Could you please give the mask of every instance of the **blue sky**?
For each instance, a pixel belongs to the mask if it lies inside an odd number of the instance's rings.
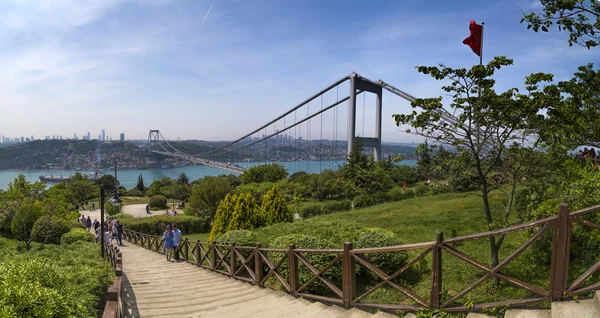
[[[521,87],[525,76],[538,71],[554,73],[557,80],[568,79],[579,65],[600,61],[598,52],[580,47],[568,47],[565,33],[535,34],[519,23],[521,10],[540,9],[539,2],[526,0],[479,1],[412,1],[390,0],[357,1],[341,0],[251,0],[182,1],[156,0],[27,1],[5,0],[0,3],[0,123],[0,133],[9,137],[82,134],[90,131],[95,136],[104,128],[113,138],[123,131],[128,138],[146,138],[149,129],[160,129],[167,138],[218,140],[238,137],[282,113],[336,80],[354,71],[373,80],[381,79],[418,97],[441,96],[440,83],[416,72],[415,65],[444,65],[466,67],[478,63],[478,58],[462,41],[469,33],[469,20],[485,21],[484,42],[484,63],[496,54],[515,58],[515,65],[500,72],[497,78],[498,88]],[[383,141],[411,141],[417,139],[398,131],[391,117],[395,113],[411,111],[409,103],[387,93],[384,97]],[[369,98],[365,102],[368,134],[373,101]]]

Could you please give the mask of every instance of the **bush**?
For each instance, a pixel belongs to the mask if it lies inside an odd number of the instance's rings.
[[[322,207],[322,214],[328,214],[336,212],[347,211],[352,209],[352,202],[348,200],[343,200],[345,201],[336,201],[326,202]]]
[[[80,317],[87,316],[86,308],[81,304],[73,293],[69,274],[54,264],[35,259],[21,262],[11,261],[0,264],[0,307],[0,316],[5,317]]]
[[[320,206],[315,204],[313,205],[308,205],[303,207],[299,213],[301,218],[304,219],[312,217],[323,214],[323,208]]]
[[[86,227],[78,218],[77,220],[73,220],[69,221],[69,226],[71,229],[78,228],[82,229],[86,229]]]
[[[361,208],[371,206],[375,204],[373,197],[370,196],[365,194],[360,194],[353,199],[353,204],[354,208]]]
[[[265,225],[271,225],[277,223],[288,222],[292,222],[294,217],[284,197],[278,192],[276,187],[274,185],[265,196],[263,199],[261,209],[261,217],[263,218]]]
[[[46,243],[59,244],[61,239],[62,235],[70,231],[69,222],[51,215],[44,215],[37,220],[34,224],[32,230],[32,234],[37,242]]]
[[[260,213],[260,209],[253,197],[249,194],[244,195],[240,195],[237,197],[237,201],[227,228],[227,231],[236,230],[250,230],[264,225],[264,219]]]
[[[255,183],[270,182],[276,182],[287,177],[288,173],[284,166],[276,163],[265,165],[259,165],[252,167],[244,172],[240,177],[243,184]]]
[[[222,234],[226,233],[231,217],[237,201],[237,194],[227,194],[224,199],[220,202],[215,214],[214,221],[210,230],[208,242],[212,242],[213,239]]]
[[[369,228],[361,231],[356,242],[356,248],[363,248],[393,246],[402,245],[402,243],[394,233],[388,230],[377,228]],[[367,261],[386,273],[390,275],[392,274],[407,264],[408,256],[405,251],[400,251],[398,252],[374,253],[367,253],[362,255],[367,259]],[[359,275],[368,275],[374,278],[379,278],[371,271],[367,270],[364,266],[360,266]]]
[[[291,234],[275,238],[270,244],[270,248],[288,249],[291,244],[295,244],[296,248],[309,249],[328,249],[335,248],[334,244],[324,239],[312,236],[301,234]],[[332,261],[335,255],[329,254],[303,253],[303,255],[309,263],[318,269],[323,269]],[[342,268],[341,259],[321,276],[337,286],[341,286]],[[319,280],[314,280],[304,291],[324,295],[328,295],[331,293],[328,287],[322,284]],[[298,272],[298,281],[300,287],[309,281],[313,274],[306,266],[300,265]],[[289,279],[289,268],[287,258],[278,270],[284,277]],[[267,255],[272,262],[278,262],[283,255],[283,253],[271,252]]]
[[[111,218],[114,218],[118,220],[126,219],[130,219],[135,218],[133,215],[125,213],[117,213],[119,214],[111,215]]]
[[[255,246],[259,237],[254,232],[247,230],[234,230],[218,236],[213,240],[218,244],[224,244],[229,245],[234,244],[237,246]]]
[[[427,194],[429,190],[429,188],[428,186],[424,184],[419,184],[421,185],[416,186],[413,191],[414,191],[415,196],[423,196]]]
[[[140,218],[121,218],[119,220],[127,230],[131,230],[148,234],[162,234],[164,231],[167,224],[176,224],[183,234],[202,233],[206,233],[208,230],[201,218],[190,216],[176,216],[159,215],[155,216]]]
[[[136,188],[133,188],[129,190],[126,192],[127,197],[128,196],[141,197],[145,196],[145,192],[140,190]]]
[[[77,228],[73,228],[68,232],[62,235],[60,239],[60,244],[72,244],[72,243],[77,241],[94,242],[95,238],[93,234],[89,232],[85,229]]]
[[[105,204],[105,211],[107,215],[112,216],[116,215],[117,214],[121,214],[123,206],[123,205],[114,206],[111,204],[107,202]]]
[[[162,195],[155,195],[151,197],[149,201],[149,208],[165,209],[167,208],[167,204],[168,202],[166,197]]]

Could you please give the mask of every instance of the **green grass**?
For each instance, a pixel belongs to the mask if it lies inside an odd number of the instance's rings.
[[[344,212],[335,213],[293,222],[273,225],[254,230],[263,246],[267,246],[277,237],[290,234],[305,234],[325,238],[342,248],[344,241],[356,241],[360,229],[376,227],[390,230],[396,234],[404,244],[435,241],[437,232],[443,232],[445,238],[483,232],[488,230],[483,210],[482,199],[476,192],[468,193],[453,193],[415,198]],[[447,253],[443,253],[443,289],[454,295],[466,288],[483,276],[485,273]],[[549,269],[536,265],[530,253],[526,251],[502,269],[504,273],[540,287],[547,289]],[[490,279],[466,295],[476,304],[500,300],[517,299],[532,296],[529,292],[504,283],[496,287]],[[425,299],[429,299],[431,279],[431,254],[414,266],[410,288]],[[458,244],[454,247],[472,258],[489,265],[491,261],[489,239],[482,239]],[[412,303],[407,297],[392,288],[386,287],[375,292],[363,300],[382,303]],[[529,233],[522,231],[507,235],[500,251],[501,260],[507,257],[529,237]],[[490,196],[491,207],[496,220],[500,219],[504,211],[500,192]],[[198,240],[206,242],[208,234],[185,235],[192,242]],[[359,295],[377,283],[371,282],[359,286]],[[411,260],[425,250],[408,251]]]

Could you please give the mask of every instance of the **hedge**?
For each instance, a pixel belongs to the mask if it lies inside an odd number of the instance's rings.
[[[85,229],[77,228],[72,228],[70,231],[62,235],[60,239],[60,244],[70,244],[77,241],[82,241],[91,242],[95,241],[95,238],[93,234],[89,232]]]
[[[166,209],[168,201],[166,197],[162,195],[155,195],[151,197],[149,201],[149,207],[152,208]]]
[[[131,230],[148,234],[163,234],[167,224],[176,224],[177,228],[181,230],[183,234],[201,233],[204,229],[205,222],[201,218],[192,216],[176,216],[159,215],[155,216],[140,218],[123,218],[119,219],[120,223],[128,230]]]

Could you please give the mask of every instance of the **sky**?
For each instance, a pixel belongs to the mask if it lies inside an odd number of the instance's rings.
[[[149,129],[159,129],[166,139],[231,140],[250,132],[341,78],[353,72],[373,80],[381,79],[417,97],[442,96],[441,83],[417,72],[414,66],[443,64],[454,67],[469,67],[480,60],[462,41],[469,33],[469,20],[485,21],[483,63],[495,56],[504,55],[514,59],[514,66],[499,71],[497,88],[522,87],[525,76],[534,72],[554,73],[557,81],[569,79],[579,65],[600,61],[598,51],[568,46],[566,33],[533,33],[520,23],[521,11],[540,10],[539,1],[521,0],[478,1],[320,0],[107,0],[49,1],[3,0],[0,5],[0,134],[8,137],[58,135],[69,137],[89,132],[96,137],[103,129],[115,139],[121,131],[128,138],[147,138]],[[408,102],[390,94],[383,94],[383,141],[408,142],[419,139],[399,131],[392,118],[393,113],[406,113],[412,110]],[[373,131],[374,99],[365,96],[365,120],[357,114],[357,132],[368,136]],[[327,130],[336,122],[332,111],[322,124]],[[337,114],[340,127],[346,120],[343,110]],[[310,127],[313,137],[318,126],[317,122]],[[348,94],[347,89],[340,88],[339,94]]]

